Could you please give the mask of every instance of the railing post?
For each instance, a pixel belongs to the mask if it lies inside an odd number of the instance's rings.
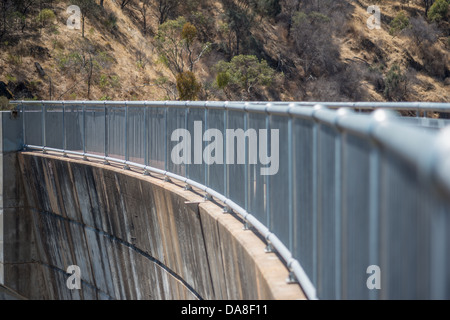
[[[264,178],[266,182],[265,198],[266,200],[266,225],[270,230],[271,228],[271,220],[270,213],[271,215],[270,204],[271,206],[270,197],[270,176],[265,174]],[[270,149],[271,144],[269,143],[270,131],[270,116],[267,112],[267,106],[266,104],[265,121],[265,128],[267,133],[266,138],[267,154],[271,154],[271,147]],[[269,245],[268,248],[270,247]]]
[[[375,265],[379,265],[378,258],[378,231],[379,203],[380,199],[379,188],[379,179],[380,175],[379,171],[379,152],[378,148],[372,143],[372,149],[370,153],[370,174],[369,179],[370,183],[369,208],[370,206],[369,217],[369,252],[370,264]],[[374,300],[377,299],[378,293],[379,290],[370,290],[369,297]]]
[[[105,165],[109,165],[110,164],[108,160],[107,159],[109,155],[108,154],[108,141],[109,141],[108,137],[109,133],[108,126],[108,109],[106,105],[106,101],[104,101],[104,128],[105,126],[104,135],[104,153],[105,157],[104,162]]]
[[[63,142],[63,156],[66,157],[67,155],[65,151],[67,150],[66,134],[65,121],[65,103],[63,100],[62,105],[62,130],[63,138],[62,136]]]
[[[288,236],[289,242],[288,247],[290,252],[293,252],[294,248],[294,171],[293,164],[295,163],[294,154],[294,145],[293,122],[293,117],[288,112],[288,201],[289,237]],[[291,269],[288,278],[285,280],[289,283],[297,283],[298,281],[295,276]]]
[[[227,116],[228,116],[227,102],[225,102],[224,105],[223,117],[224,131],[223,129],[224,137],[224,142],[223,140],[224,152],[223,171],[224,177],[223,175],[224,181],[224,194],[228,199],[229,195],[228,176],[227,164],[226,157],[226,152],[227,138],[226,131],[227,133],[228,120]]]
[[[26,137],[26,129],[25,112],[25,107],[22,100],[21,104],[22,108],[22,125],[23,143],[23,148],[25,148],[27,144]]]
[[[188,131],[188,119],[190,110],[189,109],[187,102],[185,104],[185,112],[184,125],[184,129]],[[190,177],[189,172],[189,162],[191,161],[187,161],[187,163],[184,163],[185,169],[185,177],[188,178]],[[189,189],[189,186],[185,186],[186,189]],[[189,160],[191,160],[190,158]]]
[[[148,117],[147,107],[148,109],[146,100],[144,103],[144,166],[147,167],[148,165],[148,155],[149,145],[148,147],[149,142],[148,135],[148,121],[147,117]],[[149,175],[149,173],[147,169],[144,169],[144,175]]]
[[[244,140],[244,150],[245,154],[244,175],[245,179],[244,186],[244,193],[245,197],[244,204],[244,208],[247,212],[249,209],[249,176],[249,172],[248,168],[249,164],[249,160],[248,143],[249,143],[248,138]],[[248,112],[244,106],[244,132],[247,132],[249,119],[248,118]],[[249,105],[246,101],[245,106]]]
[[[294,174],[293,165],[294,161],[293,156],[294,158],[293,147],[293,128],[292,124],[293,120],[292,116],[288,115],[288,207],[289,213],[288,217],[289,221],[289,242],[288,247],[291,252],[293,251],[293,227],[294,223],[293,218],[293,178]]]
[[[335,123],[336,136],[335,141],[335,217],[335,239],[334,243],[335,257],[335,268],[334,272],[335,282],[335,286],[334,299],[339,300],[341,299],[342,291],[342,257],[341,259],[342,251],[341,245],[342,233],[342,208],[344,192],[346,192],[342,190],[343,186],[342,179],[343,157],[342,159],[343,151],[343,133],[339,128],[338,124],[339,116],[343,116],[350,112],[350,109],[338,109],[338,116]]]
[[[319,125],[317,121],[313,115],[314,120],[313,129],[313,141],[312,164],[312,195],[313,199],[312,204],[312,231],[313,236],[312,243],[312,281],[314,286],[318,285],[317,284],[318,276],[318,250],[317,252],[318,246],[318,192],[318,163],[319,141]],[[315,106],[316,110],[323,108],[322,106]]]
[[[205,186],[209,187],[209,175],[210,167],[206,162],[202,160],[202,162],[204,165],[204,176]],[[205,125],[204,132],[206,132],[207,131],[209,127],[208,116],[208,110],[205,103],[204,109],[204,113]],[[203,140],[202,151],[202,153],[206,146],[206,142],[204,141]],[[203,154],[202,157],[203,159]]]
[[[125,142],[125,155],[124,153],[125,159],[125,164],[123,168],[125,170],[129,170],[130,168],[128,165],[129,158],[128,147],[128,124],[129,118],[128,109],[128,105],[126,101],[125,103],[125,138],[124,144]]]
[[[43,152],[45,155],[46,151],[45,149],[47,145],[46,142],[46,127],[45,129],[46,121],[46,108],[43,102],[42,103],[42,112],[41,110],[42,115],[41,119],[42,131]]]
[[[165,135],[164,154],[165,159],[164,161],[164,165],[165,171],[168,171],[168,141],[169,137],[168,128],[168,109],[167,102],[165,102],[164,115],[164,129]]]
[[[82,114],[83,132],[83,159],[86,160],[87,160],[86,153],[86,108],[84,100],[82,103]]]

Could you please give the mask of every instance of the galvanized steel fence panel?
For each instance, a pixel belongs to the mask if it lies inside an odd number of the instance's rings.
[[[450,123],[444,119],[392,117],[389,112],[377,112],[371,115],[366,112],[381,108],[415,112],[417,115],[450,110],[450,104],[400,103],[321,103],[322,107],[311,108],[315,103],[283,103],[157,102],[19,102],[22,112],[25,147],[75,154],[123,163],[125,168],[131,165],[183,181],[189,186],[198,188],[222,201],[226,210],[234,210],[266,239],[269,251],[274,248],[286,262],[293,278],[299,282],[309,298],[338,299],[383,299],[450,298],[450,146],[448,132],[441,130]],[[381,269],[381,288],[373,291],[368,288],[368,267],[374,265]],[[181,143],[186,154],[185,162],[173,163],[173,149]],[[275,174],[261,174],[273,164],[277,155],[278,169]],[[181,129],[189,135],[182,140],[174,132]]]

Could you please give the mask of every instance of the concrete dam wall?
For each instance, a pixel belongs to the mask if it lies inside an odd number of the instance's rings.
[[[300,285],[285,283],[289,272],[275,253],[264,253],[265,242],[250,230],[243,230],[242,223],[235,215],[223,213],[221,207],[211,201],[205,201],[202,194],[184,190],[182,186],[154,177],[145,176],[140,172],[98,162],[31,152],[9,153],[7,167],[3,158],[3,197],[8,196],[8,203],[3,199],[3,285],[24,297],[32,299],[265,299],[304,299]],[[68,289],[67,282],[71,274],[67,272],[68,266],[78,266],[81,278],[81,289]]]

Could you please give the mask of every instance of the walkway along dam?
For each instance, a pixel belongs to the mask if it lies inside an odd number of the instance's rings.
[[[15,111],[1,113],[0,206],[0,298],[49,299],[422,299],[450,299],[450,133],[448,116],[450,103],[329,103],[145,102],[17,101]]]

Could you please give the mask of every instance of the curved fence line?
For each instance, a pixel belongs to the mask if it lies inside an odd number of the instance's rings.
[[[226,210],[234,210],[267,240],[268,250],[275,249],[284,260],[291,273],[290,281],[298,281],[309,299],[449,298],[450,287],[445,284],[450,280],[450,204],[450,131],[444,128],[448,120],[419,117],[421,112],[450,112],[450,103],[314,103],[168,102],[139,102],[21,101],[16,103],[23,114],[24,147],[83,156],[140,168],[146,173],[153,172],[197,188],[222,202]],[[400,117],[391,110],[416,112],[417,118]],[[371,275],[369,270],[381,270],[381,278]],[[355,110],[377,110],[371,114],[355,112]]]

